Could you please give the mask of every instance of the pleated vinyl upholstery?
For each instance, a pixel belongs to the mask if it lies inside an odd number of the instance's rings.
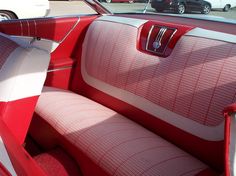
[[[86,34],[82,49],[81,72],[84,82],[102,92],[151,114],[154,118],[158,118],[186,132],[208,141],[223,141],[223,133],[224,119],[221,112],[225,106],[235,101],[236,97],[236,82],[232,78],[236,77],[235,67],[236,63],[236,48],[235,44],[207,38],[190,36],[186,35],[181,37],[170,56],[163,58],[147,54],[138,50],[137,45],[138,27],[118,22],[104,21],[98,19],[91,24]],[[110,175],[194,175],[208,168],[204,163],[162,138],[118,113],[100,104],[85,97],[71,92],[53,88],[45,87],[37,105],[36,113],[50,124],[61,135],[80,150],[97,165]]]
[[[68,91],[53,88],[45,87],[37,105],[36,113],[47,120],[47,122],[63,136],[78,148],[84,152],[87,157],[88,157],[103,169],[110,175],[165,175],[193,175],[207,168],[207,166],[189,154],[178,148],[172,144],[130,120],[110,109],[86,98]]]
[[[143,98],[161,107],[204,125],[209,126],[216,126],[223,122],[222,114],[221,112],[223,108],[234,101],[236,97],[236,84],[232,78],[236,77],[235,67],[236,63],[236,45],[224,42],[205,38],[188,36],[183,36],[177,44],[171,55],[166,58],[162,58],[146,54],[137,50],[136,46],[137,40],[137,28],[127,25],[101,21],[95,21],[90,27],[86,37],[83,52],[83,57],[87,74],[94,78],[112,86],[126,91]],[[90,47],[92,42],[94,47]]]

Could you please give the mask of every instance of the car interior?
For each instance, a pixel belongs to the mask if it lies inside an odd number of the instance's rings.
[[[234,24],[187,18],[183,21],[181,17],[163,15],[157,17],[153,15],[124,14],[122,15],[89,15],[4,21],[0,23],[0,141],[2,149],[4,145],[8,155],[9,162],[0,161],[0,175],[6,176],[13,175],[84,176],[128,175],[156,176],[160,175],[177,176],[190,176],[233,175],[235,171],[235,146],[233,142],[235,137],[233,125],[235,106],[230,104],[236,102],[236,32]]]

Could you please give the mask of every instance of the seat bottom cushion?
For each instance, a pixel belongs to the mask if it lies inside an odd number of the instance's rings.
[[[55,88],[45,87],[42,94],[39,99],[36,109],[36,113],[55,129],[56,131],[86,155],[92,161],[109,175],[163,175],[169,176],[186,175],[195,175],[208,168],[205,164],[179,148],[162,138],[114,111],[100,104],[80,95],[67,91]]]

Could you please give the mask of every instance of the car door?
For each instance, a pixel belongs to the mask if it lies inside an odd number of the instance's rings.
[[[187,9],[191,11],[198,10],[202,9],[201,8],[202,0],[187,0],[187,4],[186,2],[187,6]]]

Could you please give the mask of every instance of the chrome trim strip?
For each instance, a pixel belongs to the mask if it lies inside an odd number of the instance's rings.
[[[80,22],[80,18],[79,17],[77,21],[72,28],[71,28],[69,32],[68,30],[68,32],[61,41],[58,41],[60,45],[63,41],[64,41],[75,28],[78,24]]]
[[[164,55],[163,54],[165,53],[166,49],[170,42],[173,37],[178,30],[175,28],[171,28],[164,26],[153,25],[150,30],[148,34],[148,36],[146,44],[146,51],[156,54]],[[164,52],[157,52],[155,51],[156,49],[153,51],[154,50],[149,50],[148,47],[148,45],[150,41],[150,37],[154,28],[155,27],[161,28],[159,29],[161,30],[162,28],[166,28],[165,32],[164,33],[169,29],[174,30],[174,31],[170,37],[163,51]],[[163,33],[162,38],[164,35]],[[159,30],[159,32],[158,35],[160,32]],[[161,39],[160,42],[162,39],[161,37]]]
[[[154,50],[156,53],[156,50],[160,47],[161,47],[162,42],[161,44],[161,42],[164,35],[167,29],[168,28],[164,27],[166,28],[162,27],[159,32],[155,41],[156,42],[158,42],[159,46],[158,48],[155,48]]]
[[[30,27],[29,22],[30,21],[26,20],[28,29],[28,34],[30,37]]]
[[[86,3],[96,12],[101,15],[113,14],[110,10],[103,6],[99,1],[89,0],[85,0],[85,4]]]
[[[61,43],[67,38],[72,31],[73,31],[80,21],[80,17],[77,17],[78,19],[71,29],[70,29],[64,37],[59,41],[51,40],[52,41],[53,41],[60,44]],[[29,23],[28,20],[24,20],[24,19],[19,22],[20,23],[21,31],[21,35],[11,35],[9,36],[20,37],[31,37],[31,36],[25,36],[25,34],[23,32],[23,26],[22,21],[26,21],[27,24]],[[32,19],[34,23],[35,27],[35,35],[37,35],[37,22],[34,18],[34,20]],[[29,26],[27,25],[28,27],[28,35],[29,35]],[[48,18],[51,19],[55,19],[53,18]],[[50,39],[46,39],[44,40],[48,40]],[[34,36],[37,37],[39,36]]]
[[[21,34],[22,37],[23,35],[23,25],[21,20],[20,22]]]
[[[48,73],[52,72],[65,70],[68,69],[72,69],[74,67],[70,66],[66,66],[62,67],[53,69],[50,69],[46,72]]]
[[[25,41],[27,45],[30,44],[36,47],[46,50],[50,53],[54,51],[69,35],[75,28],[78,24],[80,20],[79,16],[78,19],[74,25],[67,33],[63,38],[62,40],[58,41],[51,40],[42,38],[41,37],[39,41],[34,39],[38,36],[34,37],[28,36],[24,36],[22,32],[21,36],[17,35],[7,35],[13,40],[16,42],[21,42],[23,41],[19,41],[19,39],[23,40],[24,43]],[[34,19],[35,28],[35,32],[37,32],[37,24],[35,20]],[[41,46],[40,42],[41,43],[46,46],[50,45],[48,49],[42,46]],[[23,28],[22,23],[20,20],[21,27]],[[28,27],[28,33],[29,31],[29,25]],[[27,24],[29,24],[28,22],[27,20]],[[34,42],[37,41],[36,43]],[[51,46],[50,44],[51,42]]]
[[[146,48],[145,48],[148,52],[149,50],[148,51],[148,46],[150,39],[150,37],[154,27],[156,26],[152,25],[150,30],[149,31],[146,44]]]
[[[37,24],[35,20],[34,19],[34,23],[35,31],[34,32],[37,37]]]

